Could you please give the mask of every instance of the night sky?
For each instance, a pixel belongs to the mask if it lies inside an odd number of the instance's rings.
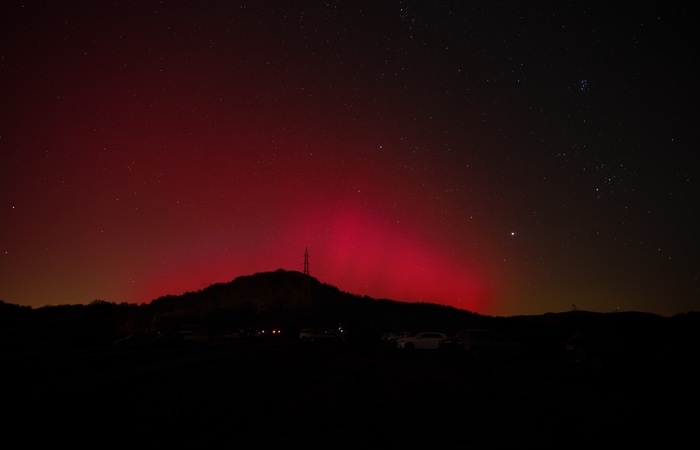
[[[665,1],[619,6],[604,2],[388,1],[8,1],[0,7],[0,301],[35,307],[102,301],[144,303],[165,295],[177,295],[247,275],[280,269],[302,271],[308,247],[310,275],[345,292],[401,301],[438,303],[489,315],[508,316],[572,310],[652,312],[666,316],[700,310],[698,112],[695,21],[687,3]]]

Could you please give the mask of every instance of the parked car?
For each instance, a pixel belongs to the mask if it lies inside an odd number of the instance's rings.
[[[514,340],[497,331],[489,329],[463,329],[455,334],[440,341],[439,348],[444,351],[450,351],[464,353],[472,357],[487,356],[503,356],[512,357],[520,353],[521,347],[519,341]]]
[[[329,328],[306,328],[301,330],[299,335],[299,339],[304,342],[340,342],[341,337],[339,333]]]
[[[160,343],[161,334],[154,332],[136,332],[118,340],[114,341],[114,346],[117,348],[128,348],[150,346]]]
[[[381,342],[385,345],[393,347],[397,344],[396,343],[397,339],[407,336],[412,333],[408,331],[385,331],[381,336]]]
[[[160,334],[154,343],[156,343],[165,346],[174,346],[190,344],[194,343],[196,339],[194,331],[185,330],[181,330],[164,334]]]
[[[440,332],[434,332],[420,332],[414,333],[401,337],[396,340],[396,347],[400,349],[412,350],[415,349],[426,349],[437,350],[438,348],[439,341],[447,337],[446,333]]]
[[[283,336],[283,332],[281,328],[262,328],[254,332],[253,337],[262,338],[280,338]]]
[[[565,363],[588,370],[599,371],[606,369],[620,368],[633,363],[635,359],[645,358],[640,350],[633,351],[634,346],[619,334],[606,328],[581,328],[572,332],[562,345],[562,358]],[[638,348],[649,348],[645,345]]]

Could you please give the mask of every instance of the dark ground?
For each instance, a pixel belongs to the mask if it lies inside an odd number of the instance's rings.
[[[487,359],[475,360],[458,355],[426,351],[409,354],[370,343],[306,345],[293,339],[245,341],[210,341],[175,347],[136,350],[94,349],[8,352],[2,354],[4,437],[19,446],[47,443],[81,447],[128,446],[148,447],[297,448],[301,445],[333,449],[406,448],[610,448],[616,445],[660,445],[670,449],[695,436],[697,403],[695,357],[642,361],[601,373],[590,373],[551,359],[524,355],[514,360]]]

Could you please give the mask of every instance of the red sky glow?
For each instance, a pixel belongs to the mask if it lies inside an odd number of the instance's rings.
[[[588,6],[514,5],[477,7],[468,2],[324,2],[310,6],[295,2],[140,2],[124,4],[23,3],[11,1],[0,7],[0,105],[0,301],[36,307],[104,301],[143,303],[165,295],[176,295],[255,273],[280,269],[303,271],[304,249],[309,248],[311,275],[352,294],[403,301],[438,303],[490,315],[538,314],[577,307],[594,311],[639,310],[668,315],[698,309],[697,173],[696,102],[692,101],[696,77],[688,76],[684,19],[692,15],[670,8],[634,12]]]

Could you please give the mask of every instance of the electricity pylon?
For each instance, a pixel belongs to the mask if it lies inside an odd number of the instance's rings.
[[[308,246],[305,250],[304,258],[303,281],[303,296],[305,300],[309,303],[311,302],[310,287],[310,280],[309,261]]]

